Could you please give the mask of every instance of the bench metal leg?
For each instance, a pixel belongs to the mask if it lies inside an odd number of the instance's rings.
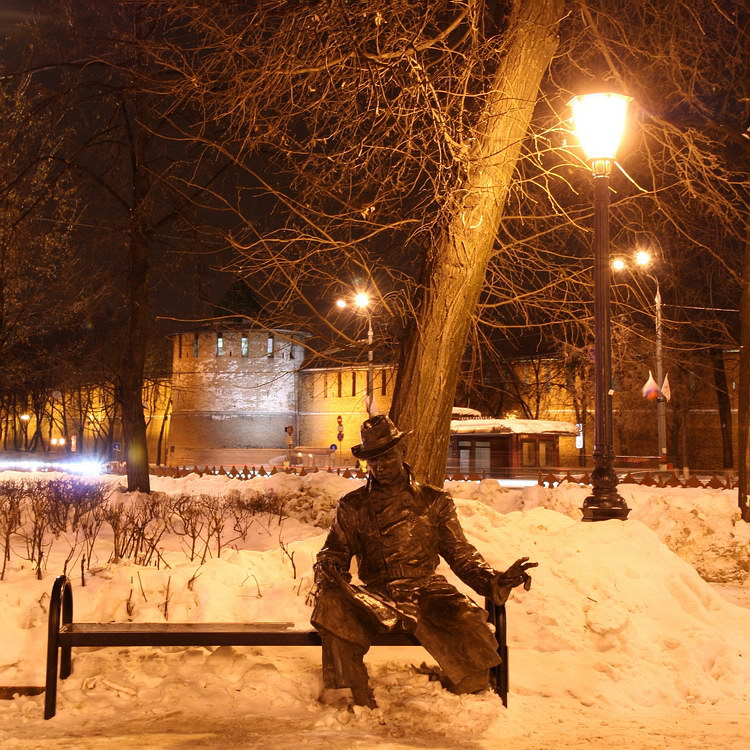
[[[45,687],[45,703],[44,716],[45,720],[53,717],[56,713],[57,682],[58,664],[59,634],[61,618],[61,608],[62,592],[66,580],[64,576],[59,576],[54,583],[50,600],[48,622],[47,657]]]
[[[501,660],[500,664],[490,669],[490,681],[494,691],[499,695],[504,706],[508,706],[509,678],[509,670],[507,640],[507,618],[505,605],[498,605],[486,598],[485,604],[489,617],[489,622],[494,626],[498,654]]]
[[[63,586],[62,595],[62,625],[72,624],[73,619],[73,611],[72,588],[69,579],[66,578]],[[72,648],[69,643],[63,643],[60,647],[60,679],[65,679],[71,674],[72,668]]]

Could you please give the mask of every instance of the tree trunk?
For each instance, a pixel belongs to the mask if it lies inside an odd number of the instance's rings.
[[[727,381],[723,351],[719,349],[711,352],[714,380],[717,399],[722,441],[723,468],[726,470],[734,468],[732,437],[732,424],[731,403],[727,386]]]
[[[750,478],[750,207],[746,202],[744,208],[744,216],[746,224],[745,241],[741,270],[740,333],[740,348],[738,422],[739,451],[738,462],[738,502],[742,519],[750,524],[750,505],[748,501],[748,494]],[[743,19],[742,32],[744,50],[745,70],[744,80],[745,122],[750,116],[750,70],[748,66],[748,53],[750,53],[750,20],[746,14]],[[750,143],[744,139],[742,151],[744,166],[750,165]]]
[[[162,418],[157,445],[156,456],[156,462],[157,466],[161,466],[162,462],[163,440],[166,426],[172,404],[171,396],[167,402]],[[165,464],[166,462],[166,455],[165,457]]]
[[[748,502],[748,480],[750,472],[750,335],[750,229],[745,242],[741,272],[740,335],[739,396],[738,413],[739,438],[738,479],[738,500],[743,520],[750,523],[750,506]]]
[[[453,196],[454,213],[442,235],[429,253],[424,271],[418,318],[412,321],[403,345],[391,413],[398,427],[414,431],[408,440],[408,457],[418,479],[440,485],[444,480],[452,406],[471,321],[485,277],[486,269],[494,248],[497,230],[522,143],[530,122],[542,77],[557,47],[557,28],[562,10],[562,0],[520,0],[513,5],[506,34],[507,52],[496,71],[491,92],[480,117],[476,141],[469,155],[468,177],[457,186]]]
[[[150,492],[149,468],[146,434],[146,425],[143,407],[143,382],[147,337],[149,325],[147,283],[149,262],[149,241],[135,218],[131,232],[129,248],[128,299],[128,329],[120,376],[120,399],[122,410],[122,422],[127,464],[127,477],[128,491]]]

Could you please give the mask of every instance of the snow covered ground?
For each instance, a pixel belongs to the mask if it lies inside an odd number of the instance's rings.
[[[57,717],[42,721],[42,695],[0,701],[0,748],[7,750],[42,748],[299,748],[450,748],[526,750],[552,748],[750,748],[750,527],[737,519],[736,492],[620,486],[632,510],[630,520],[583,524],[577,520],[586,489],[577,487],[507,489],[490,479],[482,483],[448,482],[467,535],[492,565],[502,569],[524,554],[539,562],[531,592],[515,591],[508,605],[511,693],[507,711],[494,695],[454,696],[415,669],[430,656],[420,648],[374,648],[367,657],[378,708],[374,710],[320,704],[320,654],[317,648],[77,649],[73,656],[74,674],[60,685]],[[148,533],[158,541],[147,566],[128,559],[110,563],[114,540],[111,527],[103,523],[82,587],[80,570],[81,540],[70,531],[53,538],[43,580],[37,580],[21,535],[14,538],[13,553],[0,588],[0,686],[43,684],[49,590],[66,561],[74,584],[75,620],[108,621],[173,621],[289,621],[307,629],[311,566],[338,496],[362,483],[319,472],[302,478],[283,475],[246,481],[215,477],[152,480],[165,505],[200,497],[208,513],[219,513],[223,501],[255,510],[243,539],[228,519],[220,557],[215,536],[198,535],[192,561],[183,519],[162,532],[153,518]],[[113,489],[109,503],[124,513],[147,509],[147,499],[119,491],[120,478],[102,478]],[[2,472],[0,480],[48,479],[54,475]],[[273,512],[282,505],[288,518]]]

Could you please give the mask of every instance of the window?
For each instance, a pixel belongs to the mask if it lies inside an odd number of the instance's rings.
[[[241,357],[248,357],[249,347],[248,337],[246,333],[241,334]]]
[[[469,474],[471,471],[471,441],[459,441],[458,445],[459,461],[459,470],[464,476]]]
[[[549,440],[539,440],[538,449],[539,447],[539,467],[549,467],[554,465],[555,461],[554,441]]]
[[[386,396],[387,394],[387,372],[384,368],[381,372],[381,395]]]
[[[537,444],[535,440],[521,440],[521,467],[534,467],[538,465],[537,460]]]
[[[267,340],[267,355],[270,359],[274,357],[274,335],[269,333]]]
[[[181,359],[183,355],[182,350],[182,335],[178,333],[177,338],[177,349],[178,353],[177,355],[179,359]]]
[[[357,394],[356,377],[356,371],[352,370],[352,377],[351,381],[352,385],[351,394],[352,396],[356,396]]]
[[[199,334],[195,333],[193,337],[193,357],[196,358],[199,356]]]
[[[343,374],[340,369],[337,373],[337,397],[342,398],[342,388]]]
[[[481,473],[483,471],[489,472],[491,463],[490,460],[490,441],[475,441],[474,462],[473,470],[477,473]]]
[[[224,353],[224,341],[222,333],[217,333],[216,340],[216,356],[222,356]]]
[[[295,346],[293,342],[291,342],[289,346],[289,359],[294,359],[295,357]]]

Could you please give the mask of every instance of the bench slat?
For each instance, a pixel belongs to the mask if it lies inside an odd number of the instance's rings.
[[[293,623],[75,623],[61,626],[59,633],[59,646],[87,646],[91,647],[108,646],[274,646],[278,645],[297,646],[321,646],[321,639],[316,631],[292,630]],[[373,645],[419,645],[413,635],[406,633],[384,633],[377,635]]]
[[[231,622],[213,623],[190,622],[186,623],[173,622],[165,623],[113,622],[108,623],[76,623],[61,625],[60,633],[157,633],[161,632],[172,633],[190,633],[200,631],[214,633],[223,633],[228,632],[245,633],[261,631],[289,631],[295,624],[291,622],[264,622],[242,623]]]

